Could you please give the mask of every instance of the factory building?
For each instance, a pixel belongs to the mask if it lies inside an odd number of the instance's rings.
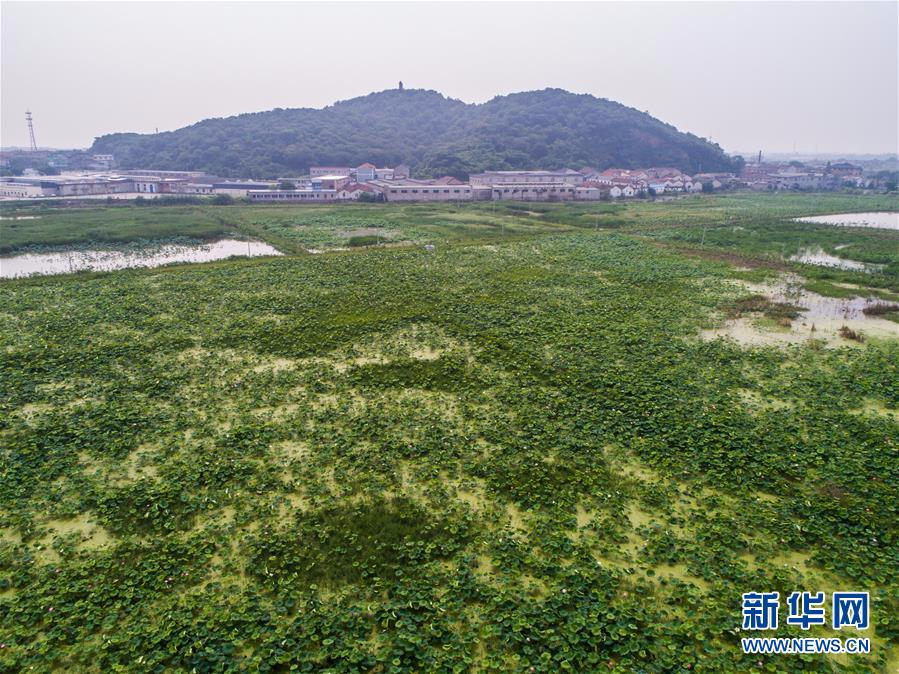
[[[584,175],[571,169],[566,169],[558,171],[532,170],[528,171],[491,171],[470,175],[470,181],[471,186],[526,185],[538,185],[561,184],[579,185],[584,182]]]
[[[338,191],[335,189],[318,189],[314,190],[276,190],[248,191],[247,197],[251,202],[258,203],[278,203],[301,202],[309,203],[318,202],[332,202],[338,200]]]
[[[225,194],[233,197],[242,198],[246,197],[249,191],[255,191],[272,189],[272,183],[254,182],[236,182],[220,182],[214,183],[210,186],[210,193],[221,194]]]
[[[573,184],[561,183],[531,184],[493,184],[492,189],[492,200],[531,201],[568,201],[576,199],[576,188]],[[597,188],[596,193],[598,199],[599,192]]]
[[[472,201],[472,187],[467,184],[456,185],[436,184],[429,181],[419,181],[408,179],[404,181],[380,181],[376,180],[370,183],[373,187],[381,193],[386,201],[426,201],[430,202],[441,201]]]

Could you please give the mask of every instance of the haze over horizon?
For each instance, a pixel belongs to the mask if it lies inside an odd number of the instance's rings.
[[[232,2],[157,3],[3,2],[1,8],[0,74],[2,81],[0,145],[28,145],[24,110],[33,111],[37,144],[48,147],[87,147],[95,136],[121,131],[170,131],[205,119],[280,108],[319,107],[405,83],[407,88],[431,89],[472,104],[513,92],[556,87],[618,101],[721,145],[727,151],[870,154],[897,153],[898,86],[896,29],[899,6],[894,2],[716,3],[256,3]]]

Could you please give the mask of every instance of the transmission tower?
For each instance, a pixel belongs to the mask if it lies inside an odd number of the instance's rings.
[[[33,126],[33,120],[31,111],[26,111],[26,120],[29,132],[30,146],[30,151],[37,151],[37,146],[36,144]]]

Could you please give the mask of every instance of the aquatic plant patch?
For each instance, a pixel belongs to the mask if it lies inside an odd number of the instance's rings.
[[[374,247],[349,252],[0,282],[0,667],[9,671],[195,671],[672,672],[888,672],[896,659],[899,352],[898,340],[875,339],[820,350],[809,345],[742,347],[727,339],[701,340],[698,333],[733,311],[789,316],[795,309],[752,298],[734,282],[747,274],[721,261],[690,257],[621,228],[597,232],[573,205],[565,231],[498,235],[434,249]],[[871,592],[871,655],[745,656],[740,649],[740,594],[756,589],[770,591],[862,589]],[[496,207],[522,220],[561,219],[562,206]],[[492,217],[492,212],[460,209],[440,219]],[[630,221],[626,207],[614,205],[607,215]],[[335,219],[333,229],[365,226]]]

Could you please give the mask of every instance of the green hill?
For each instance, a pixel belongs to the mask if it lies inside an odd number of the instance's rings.
[[[526,168],[674,166],[688,172],[732,169],[736,164],[717,145],[679,130],[645,113],[605,99],[553,89],[500,96],[482,104],[467,104],[432,91],[395,89],[379,92],[337,103],[322,109],[284,109],[206,120],[175,131],[156,134],[114,133],[95,139],[91,152],[114,154],[121,168],[203,170],[226,176],[273,177],[303,173],[312,165],[357,165],[365,161],[388,166],[406,162],[419,175],[452,175],[463,177],[476,171]]]

